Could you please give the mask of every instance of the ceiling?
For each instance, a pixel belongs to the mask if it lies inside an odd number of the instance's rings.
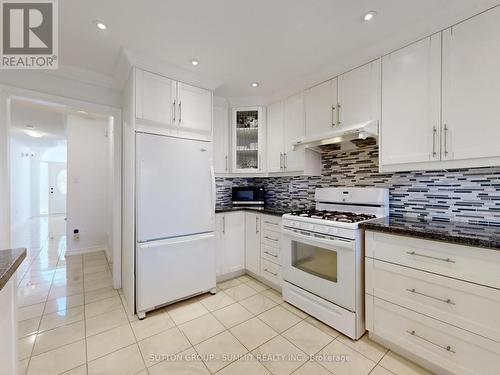
[[[59,145],[66,140],[66,114],[64,110],[41,104],[23,100],[13,99],[11,103],[11,134],[13,138],[21,143],[25,146],[33,149],[38,148],[54,147]],[[42,137],[38,138],[29,136],[26,132],[26,125],[33,126],[35,131],[45,133]]]
[[[226,97],[269,96],[287,88],[314,82],[370,60],[412,41],[430,34],[497,4],[498,0],[246,0],[86,0],[84,1],[59,1],[60,24],[60,64],[113,77],[121,47],[144,54],[221,82],[215,94]],[[368,10],[375,10],[379,13],[371,22],[362,22],[362,15]],[[109,27],[102,32],[93,25],[93,20],[101,20]],[[192,67],[190,62],[194,57],[200,61],[199,67]],[[259,88],[250,87],[253,81],[259,82]]]
[[[25,146],[35,149],[59,146],[65,143],[67,138],[66,132],[68,115],[87,118],[88,119],[100,119],[108,117],[101,114],[82,111],[71,107],[53,103],[16,97],[11,100],[10,112],[11,122],[10,130],[12,138],[16,140]],[[26,126],[32,126],[34,131],[43,133],[43,137],[33,137],[27,134],[26,130],[31,130]]]

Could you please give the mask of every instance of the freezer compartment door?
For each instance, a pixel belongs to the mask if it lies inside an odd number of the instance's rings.
[[[136,291],[137,311],[147,311],[159,306],[196,294],[216,288],[215,253],[215,237],[213,233],[204,234],[170,239],[141,244],[137,244],[136,269]]]
[[[137,174],[136,178],[137,194],[137,241],[141,242],[186,235],[209,232],[214,230],[215,205],[215,184],[212,163],[212,143],[201,141],[138,133],[136,137],[137,157]]]

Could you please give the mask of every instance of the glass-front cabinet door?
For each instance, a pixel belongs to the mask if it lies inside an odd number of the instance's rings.
[[[258,173],[262,172],[262,137],[264,129],[263,107],[244,107],[233,109],[232,129],[233,137],[233,172],[238,173]]]

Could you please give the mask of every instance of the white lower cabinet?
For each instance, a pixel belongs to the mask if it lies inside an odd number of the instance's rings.
[[[262,214],[258,212],[242,211],[216,214],[216,252],[217,276],[221,279],[231,277],[233,273],[245,270],[275,288],[281,288],[282,281],[281,268],[280,229],[281,217],[277,216]]]
[[[367,231],[365,244],[366,324],[370,337],[429,369],[440,374],[487,374],[496,373],[500,358],[500,324],[497,318],[500,313],[500,290],[497,283],[500,264],[500,253],[496,251]]]
[[[245,212],[238,212],[220,213],[216,214],[216,275],[219,276],[243,270],[245,269],[245,244],[243,240],[245,237]]]
[[[268,281],[274,286],[281,287],[282,283],[281,264],[281,254],[280,235],[281,217],[262,214],[261,241],[261,263],[260,276],[264,279]]]
[[[261,263],[261,277],[266,280],[277,286],[281,287],[282,283],[282,281],[281,266],[267,260],[263,259]]]
[[[261,243],[260,239],[261,225],[261,215],[258,213],[245,212],[245,268],[253,273],[258,275],[260,272],[260,255]]]

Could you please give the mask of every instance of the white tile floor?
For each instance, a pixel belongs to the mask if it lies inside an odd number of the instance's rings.
[[[218,294],[213,296],[208,294],[173,305],[150,314],[142,322],[126,311],[120,294],[112,288],[111,271],[103,252],[65,258],[64,220],[60,217],[36,220],[14,234],[15,245],[28,246],[28,258],[18,271],[19,293],[19,346],[20,374],[71,374],[75,375],[114,374],[120,375],[135,374],[268,374],[405,375],[429,373],[364,337],[356,343],[283,301],[280,294],[248,276],[244,276],[218,284]],[[310,356],[318,355],[317,360],[313,361]]]

